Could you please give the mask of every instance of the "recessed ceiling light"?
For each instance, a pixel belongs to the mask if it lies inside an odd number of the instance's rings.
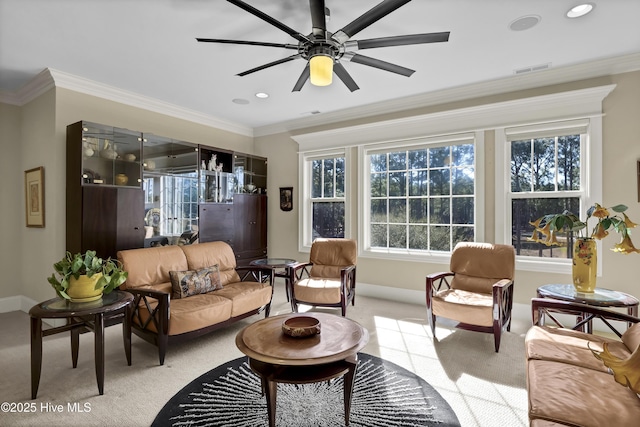
[[[264,99],[269,97],[269,94],[263,92],[259,92],[254,95],[258,98]]]
[[[245,99],[237,98],[236,98],[232,100],[232,102],[241,105],[245,105],[249,104],[249,101]]]
[[[576,18],[581,17],[589,13],[594,9],[595,5],[596,4],[590,3],[583,3],[585,4],[580,4],[573,7],[565,14],[569,18]]]
[[[509,24],[509,28],[513,31],[523,31],[531,28],[538,24],[541,20],[541,17],[537,15],[528,15],[520,17],[513,21]]]

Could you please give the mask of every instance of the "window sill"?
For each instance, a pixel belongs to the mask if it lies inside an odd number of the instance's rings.
[[[362,258],[380,259],[417,262],[449,265],[451,256],[450,252],[437,252],[415,251],[398,250],[388,249],[376,249],[374,250],[370,249],[368,250],[363,250],[358,256]]]
[[[534,259],[522,257],[516,257],[516,270],[551,273],[572,274],[572,262],[568,259],[564,260],[545,258]]]

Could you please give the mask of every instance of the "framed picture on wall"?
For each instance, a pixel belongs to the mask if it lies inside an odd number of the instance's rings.
[[[41,228],[45,226],[44,184],[44,167],[38,167],[36,168],[25,171],[25,180],[26,222],[26,227],[39,227]]]
[[[282,211],[291,211],[293,207],[293,187],[280,187],[280,207]]]

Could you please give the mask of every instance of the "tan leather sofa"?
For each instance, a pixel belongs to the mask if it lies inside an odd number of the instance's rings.
[[[132,323],[133,332],[150,343],[158,346],[160,364],[163,365],[167,346],[171,342],[196,337],[262,311],[268,318],[273,292],[273,280],[270,268],[258,267],[237,267],[234,252],[226,242],[208,242],[183,246],[169,246],[135,249],[120,251],[116,254],[128,276],[127,281],[120,288],[135,295],[135,310]],[[218,265],[221,289],[177,299],[172,297],[171,271],[193,271]],[[266,283],[261,279],[266,278]]]
[[[614,356],[625,359],[634,351],[640,351],[640,319],[615,312],[586,306],[581,304],[545,299],[532,299],[533,327],[528,331],[525,341],[529,418],[531,426],[569,426],[602,427],[606,426],[627,427],[640,425],[640,398],[633,390],[617,382],[606,366],[594,356],[591,349],[601,353],[605,342]],[[620,339],[599,334],[590,334],[568,328],[543,326],[545,317],[558,318],[557,312],[592,315],[596,318],[605,318],[613,326],[612,330]],[[632,326],[623,333],[614,330],[627,322],[632,322]],[[613,319],[624,323],[611,322]]]

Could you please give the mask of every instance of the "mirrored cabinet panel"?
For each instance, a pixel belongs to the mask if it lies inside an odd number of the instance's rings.
[[[145,247],[162,245],[192,243],[197,239],[198,231],[198,145],[149,134],[143,134],[143,175]]]

